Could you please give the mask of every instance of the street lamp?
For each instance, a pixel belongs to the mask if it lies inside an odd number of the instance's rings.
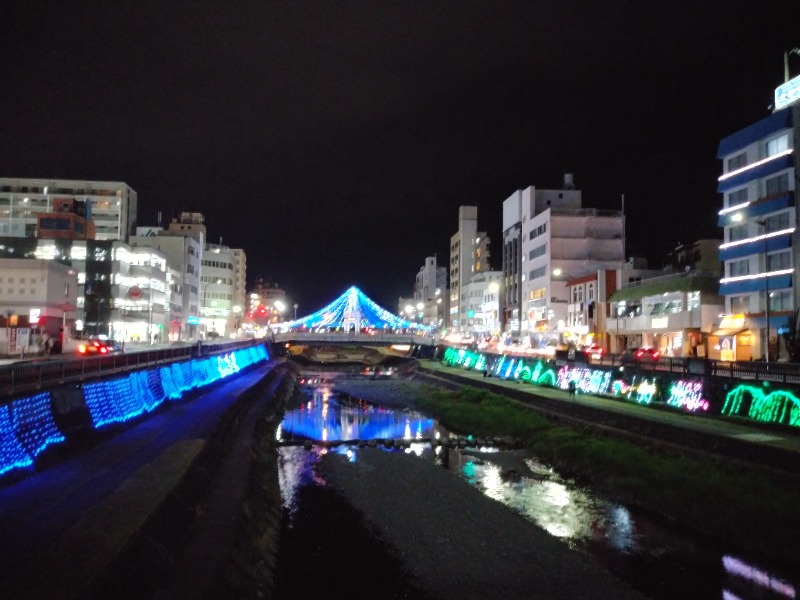
[[[765,313],[766,321],[765,344],[765,360],[768,365],[770,361],[770,302],[769,279],[768,248],[767,239],[768,228],[766,220],[757,220],[756,223],[764,229],[763,240],[764,264],[765,282]]]

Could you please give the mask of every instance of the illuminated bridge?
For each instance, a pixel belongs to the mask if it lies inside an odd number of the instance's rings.
[[[433,346],[436,342],[432,328],[400,317],[379,306],[354,285],[340,296],[327,305],[312,314],[275,326],[273,337],[275,342],[286,342],[336,344]]]

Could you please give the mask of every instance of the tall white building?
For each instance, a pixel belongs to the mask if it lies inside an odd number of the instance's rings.
[[[477,215],[478,210],[476,206],[460,206],[459,210],[458,231],[451,237],[450,246],[450,265],[449,312],[448,327],[453,331],[470,331],[470,319],[467,315],[466,298],[464,288],[472,275],[489,269],[489,247],[490,241],[485,232],[478,232]]]
[[[770,115],[721,140],[716,156],[723,162],[717,190],[723,199],[718,224],[724,230],[724,240],[720,247],[719,259],[724,263],[724,275],[720,282],[720,293],[725,299],[725,313],[741,317],[737,330],[729,332],[734,341],[734,349],[747,341],[754,358],[766,358],[767,339],[770,347],[769,355],[774,359],[786,353],[779,348],[779,329],[786,325],[795,308],[799,306],[795,270],[798,260],[797,215],[795,198],[797,181],[796,154],[800,123],[800,101],[790,101],[779,93],[783,86],[776,89],[776,106],[781,107]],[[800,87],[800,77],[793,79],[795,89]],[[741,353],[735,352],[737,360]]]
[[[241,250],[233,249],[223,245],[206,244],[202,265],[201,286],[201,323],[205,326],[206,335],[212,332],[224,337],[235,335],[238,327],[238,320],[243,310],[245,290],[243,285],[245,253]]]
[[[570,280],[593,274],[602,269],[617,269],[623,265],[625,256],[624,215],[621,211],[600,210],[582,207],[581,192],[574,188],[571,174],[566,174],[563,190],[538,190],[533,187],[518,191],[503,202],[504,253],[503,274],[505,309],[505,330],[535,345],[561,341],[567,328],[569,295],[566,283]]]
[[[201,335],[200,320],[201,266],[205,236],[201,232],[176,229],[166,231],[159,227],[139,227],[136,236],[131,237],[131,243],[137,246],[145,246],[159,249],[167,258],[167,263],[177,276],[171,278],[170,289],[170,303],[181,302],[180,311],[170,310],[169,339],[197,339]]]
[[[422,323],[440,328],[445,327],[445,317],[447,306],[447,267],[437,266],[437,256],[431,256],[425,258],[425,263],[417,274],[414,285],[414,294],[412,303],[415,308],[421,303],[423,312]],[[398,314],[403,314],[404,307],[408,305],[409,300],[403,300]]]
[[[135,234],[137,219],[137,194],[126,183],[76,180],[14,178],[0,178],[0,236],[21,237],[35,237],[38,213],[53,212],[56,201],[71,199],[86,203],[95,225],[95,239],[128,241],[129,237]]]
[[[464,303],[469,324],[468,332],[484,335],[490,335],[497,332],[497,327],[499,308],[499,291],[502,275],[502,271],[485,271],[472,275],[467,283],[463,288],[465,298]]]

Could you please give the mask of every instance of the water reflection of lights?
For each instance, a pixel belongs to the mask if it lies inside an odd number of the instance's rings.
[[[487,465],[484,469],[484,475],[482,484],[485,493],[489,497],[499,501],[503,501],[505,496],[504,483],[501,477],[500,468],[494,465]]]
[[[296,436],[313,440],[323,440],[327,442],[384,439],[420,439],[434,435],[434,421],[416,413],[403,412],[377,408],[362,402],[350,402],[342,403],[334,393],[327,397],[321,394],[305,405],[303,410],[288,411],[284,416],[281,426],[283,440]]]
[[[514,471],[505,471],[491,461],[479,462],[470,460],[460,469],[466,480],[477,486],[489,497],[503,503],[555,536],[571,542],[586,542],[600,535],[605,536],[611,546],[624,551],[633,549],[637,546],[634,526],[630,515],[624,507],[603,502],[579,489],[574,489],[558,479],[556,474],[549,468],[530,461],[525,461],[531,467],[529,476],[522,476]]]
[[[637,545],[633,523],[631,515],[627,508],[618,505],[616,506],[611,506],[607,513],[607,525],[606,538],[612,547],[624,551],[629,551],[635,548]]]
[[[725,571],[732,575],[749,580],[766,589],[770,590],[788,598],[792,599],[796,598],[796,591],[794,586],[737,558],[730,556],[723,556],[722,561]],[[728,599],[736,597],[726,590]]]
[[[422,456],[423,452],[429,447],[429,443],[411,443],[405,451],[407,453],[412,453],[418,456]],[[436,449],[439,450],[439,448]]]

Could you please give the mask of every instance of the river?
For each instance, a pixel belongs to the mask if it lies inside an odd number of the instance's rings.
[[[617,577],[650,598],[794,599],[798,593],[798,574],[778,565],[770,565],[666,526],[627,506],[606,499],[592,489],[577,484],[521,451],[510,451],[486,442],[453,444],[452,435],[432,419],[416,412],[384,407],[334,392],[325,387],[309,388],[306,403],[286,413],[278,432],[281,494],[283,499],[283,524],[277,561],[276,598],[296,596],[302,583],[308,593],[329,593],[357,582],[359,594],[392,592],[390,598],[426,597],[426,591],[415,582],[397,551],[382,541],[363,522],[359,514],[331,489],[317,465],[328,452],[340,454],[355,464],[365,452],[405,453],[455,473],[466,483],[536,525],[571,548],[589,554]],[[309,577],[309,568],[322,577]],[[317,580],[327,582],[320,589]]]

